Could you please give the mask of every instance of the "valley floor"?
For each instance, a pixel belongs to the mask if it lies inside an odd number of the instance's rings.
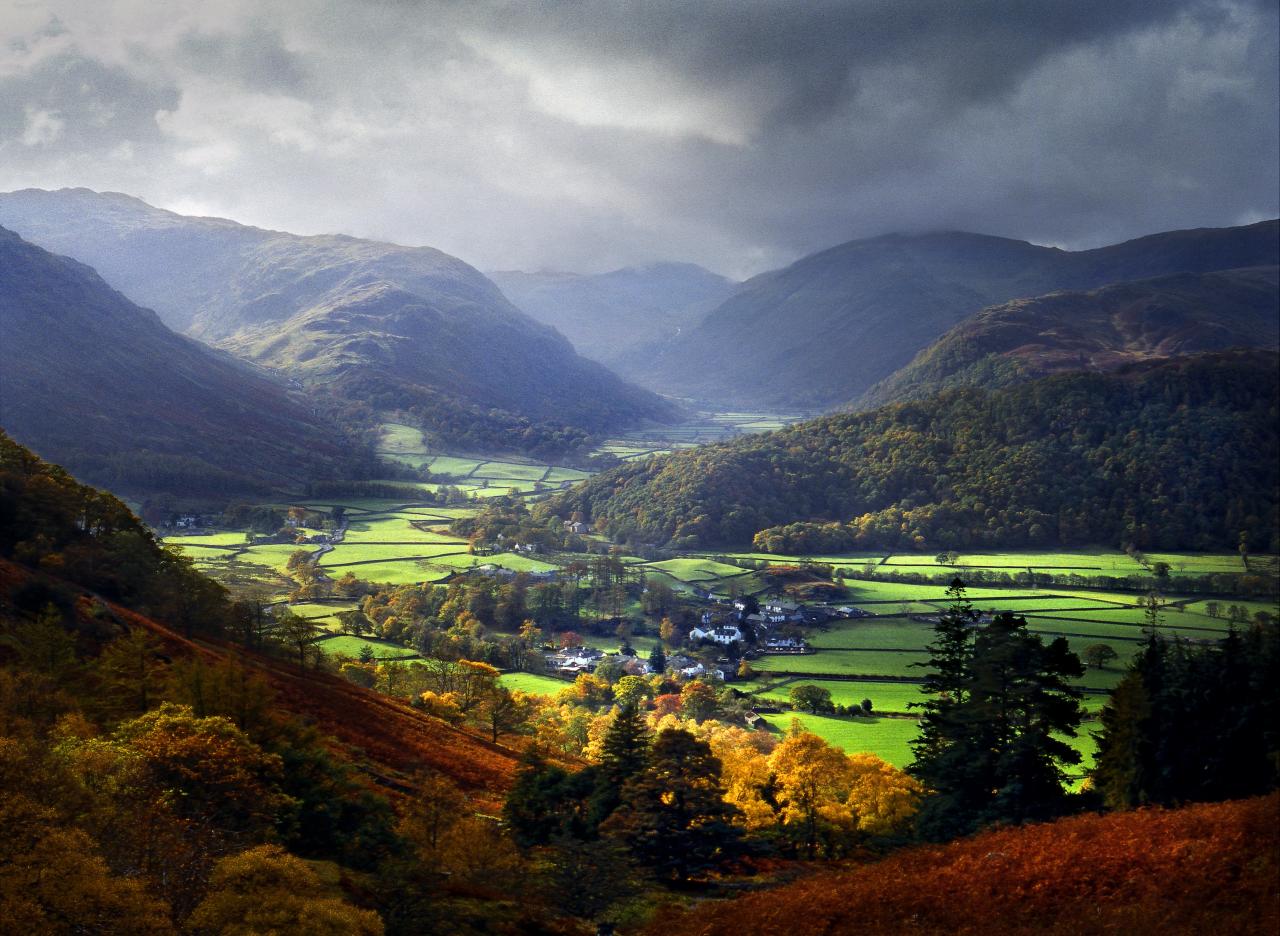
[[[940,557],[882,552],[825,556],[785,556],[752,552],[691,553],[656,561],[622,555],[628,566],[692,599],[754,596],[763,599],[773,588],[762,573],[779,565],[826,566],[845,593],[827,605],[856,609],[855,614],[803,629],[812,653],[765,654],[749,661],[754,675],[733,685],[756,699],[770,728],[785,731],[795,717],[812,731],[848,751],[871,751],[898,767],[909,763],[916,724],[911,703],[922,700],[919,688],[934,618],[947,607],[946,580],[986,578],[988,583],[969,588],[968,596],[983,612],[1013,611],[1025,617],[1031,630],[1050,637],[1065,637],[1077,653],[1103,645],[1115,655],[1104,664],[1090,667],[1079,682],[1091,719],[1140,645],[1152,620],[1147,595],[1157,592],[1156,619],[1164,632],[1195,642],[1219,640],[1236,623],[1261,611],[1275,613],[1276,603],[1247,595],[1197,594],[1179,584],[1245,571],[1239,554],[1167,554],[1139,556],[1103,549],[1047,552],[989,552]],[[513,460],[485,460],[427,451],[417,430],[393,423],[385,428],[383,457],[432,471],[433,479],[413,486],[431,495],[446,485],[459,491],[458,502],[445,506],[408,499],[334,498],[288,505],[324,513],[343,508],[346,528],[328,544],[249,543],[244,533],[199,532],[165,537],[194,559],[198,568],[235,589],[256,586],[284,603],[291,585],[285,564],[298,549],[308,550],[319,570],[333,580],[350,571],[360,580],[378,584],[442,583],[471,570],[522,572],[550,578],[579,555],[472,554],[468,542],[447,529],[457,519],[474,513],[487,497],[505,495],[536,499],[587,477],[580,470]],[[415,651],[397,644],[344,634],[337,614],[356,608],[355,598],[293,603],[291,610],[326,630],[319,645],[328,652],[354,656],[368,645],[379,658],[412,658]],[[642,457],[668,447],[699,443],[716,425],[728,432],[774,429],[784,421],[764,414],[727,414],[665,437],[620,439],[605,445],[621,457]],[[871,716],[853,718],[767,711],[785,706],[791,689],[805,683],[827,688],[835,705],[856,706],[869,699]],[[512,688],[550,696],[568,684],[551,676],[511,674],[504,678]],[[1249,556],[1248,571],[1273,582],[1280,568],[1280,556]],[[1094,724],[1087,720],[1074,745],[1091,761]],[[616,651],[620,640],[611,636],[587,636],[587,645]],[[632,643],[645,656],[658,638],[638,633]],[[914,574],[933,581],[901,581]]]

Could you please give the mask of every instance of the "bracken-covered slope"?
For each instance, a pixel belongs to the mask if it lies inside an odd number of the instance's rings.
[[[155,309],[170,327],[354,400],[383,408],[406,408],[418,404],[496,409],[517,418],[568,424],[594,430],[670,415],[670,407],[652,394],[629,385],[598,364],[578,357],[563,336],[516,310],[493,283],[464,262],[432,248],[400,246],[343,236],[300,236],[248,227],[223,219],[188,217],[160,210],[130,196],[76,189],[55,191],[27,190],[0,195],[0,221],[34,242],[95,266],[107,281],[134,300]]]
[[[648,346],[677,339],[732,293],[734,282],[691,263],[656,263],[593,275],[571,273],[503,271],[487,274],[520,309],[565,334],[582,355],[602,362],[626,376],[639,363],[637,357]]]
[[[1092,289],[1105,284],[1185,272],[1199,272],[1280,264],[1280,222],[1270,221],[1244,227],[1170,232],[1093,250],[1070,252],[1003,238],[967,233],[892,235],[851,242],[805,257],[787,268],[755,276],[686,335],[649,361],[647,384],[688,396],[749,406],[832,406],[848,403],[909,362],[915,354],[970,315],[989,305],[1064,289]]]
[[[123,630],[145,630],[162,644],[170,658],[197,657],[209,661],[235,660],[265,678],[278,708],[313,725],[345,746],[344,758],[357,761],[380,782],[396,785],[421,772],[439,772],[496,810],[514,774],[515,755],[399,702],[331,675],[303,669],[285,659],[236,647],[225,634],[236,618],[223,588],[193,570],[189,563],[163,548],[120,500],[76,481],[64,469],[44,462],[0,432],[0,625],[16,607],[34,614],[49,602],[74,613],[81,643],[102,643]]]
[[[953,328],[917,356],[908,365],[867,392],[859,403],[865,407],[926,396],[943,389],[959,386],[997,387],[1063,370],[1112,370],[1127,363],[1230,348],[1277,348],[1280,344],[1280,267],[1263,267],[1202,274],[1181,274],[1109,286],[1090,291],[1064,291],[1030,299],[1018,299],[982,310]]]
[[[1280,929],[1280,796],[1215,804],[1082,817],[988,833],[944,846],[906,850],[879,862],[811,876],[781,887],[724,902],[707,902],[687,914],[663,914],[645,931],[656,936],[808,936],[849,933],[919,936],[1013,934],[1180,936],[1209,933],[1270,934]]]
[[[859,548],[924,549],[1108,544],[1175,549],[1234,549],[1243,530],[1254,550],[1277,547],[1277,486],[1280,481],[1280,369],[1276,353],[1256,351],[1198,355],[1130,366],[1112,374],[1064,373],[995,391],[967,388],[872,411],[828,416],[773,432],[622,465],[592,478],[556,502],[563,516],[578,509],[617,538],[690,547],[747,544],[774,551],[841,551]]]
[[[265,493],[275,489],[299,489],[310,479],[340,477],[351,468],[351,450],[337,430],[321,421],[276,379],[247,364],[169,330],[152,311],[138,307],[110,287],[89,267],[43,250],[0,227],[0,426],[47,458],[64,465],[90,481],[124,493],[167,491],[189,494]]]

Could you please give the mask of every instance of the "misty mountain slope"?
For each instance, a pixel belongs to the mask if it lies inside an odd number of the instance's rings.
[[[307,479],[341,476],[350,457],[337,430],[319,420],[276,381],[247,364],[168,330],[155,313],[137,306],[109,287],[91,268],[40,249],[0,227],[0,424],[16,439],[87,480],[124,492],[165,490],[186,493],[263,492],[275,489],[298,489]]]
[[[342,236],[304,237],[246,227],[223,219],[191,218],[156,209],[133,197],[77,189],[52,192],[29,190],[0,195],[0,220],[36,242],[96,266],[108,281],[136,300],[151,305],[170,326],[378,408],[438,405],[502,409],[514,420],[533,419],[597,429],[670,415],[670,407],[650,393],[628,385],[598,365],[578,357],[563,336],[516,310],[493,283],[462,261],[430,248],[412,248]]]
[[[604,363],[626,375],[636,362],[636,352],[644,347],[676,339],[682,332],[692,327],[733,291],[735,283],[696,265],[685,263],[655,263],[596,275],[550,272],[528,273],[516,271],[491,272],[487,274],[519,308],[568,337],[581,354]]]
[[[908,365],[869,390],[858,403],[866,407],[927,396],[940,390],[960,386],[998,387],[1063,370],[1107,371],[1137,361],[1232,348],[1277,348],[1280,344],[1280,267],[1262,267],[1202,274],[1187,273],[1112,285],[1089,291],[1065,291],[991,306],[964,320],[915,357]]]
[[[1272,220],[1244,227],[1170,232],[1107,247],[1075,253],[1002,238],[964,233],[886,236],[851,242],[805,257],[790,266],[752,278],[677,344],[664,349],[651,363],[649,385],[700,398],[748,406],[836,405],[852,400],[900,368],[943,333],[983,307],[1061,289],[1091,289],[1108,283],[1170,274],[1270,265],[1280,262],[1280,225]]]

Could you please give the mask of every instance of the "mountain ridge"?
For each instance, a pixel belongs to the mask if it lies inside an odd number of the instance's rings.
[[[1134,361],[1239,347],[1275,349],[1280,343],[1280,267],[1259,267],[1206,273],[1184,273],[1113,284],[1087,291],[1066,290],[989,306],[962,321],[914,357],[910,363],[868,390],[857,402],[860,409],[912,399],[957,386],[997,387],[1063,370],[1111,370]]]
[[[0,228],[0,397],[0,423],[23,442],[94,481],[117,490],[222,493],[299,489],[309,480],[342,476],[358,469],[355,445],[263,370],[169,330],[154,311],[141,308],[110,287],[89,266],[38,248],[7,229]]]
[[[664,261],[625,267],[599,274],[552,272],[494,271],[488,274],[519,307],[538,320],[559,329],[586,356],[600,361],[631,377],[636,369],[636,355],[649,345],[658,344],[694,325],[736,287],[733,282],[692,263]]]
[[[346,402],[378,409],[446,408],[491,410],[508,435],[518,439],[530,421],[597,431],[672,417],[675,408],[648,391],[629,385],[600,365],[577,356],[564,336],[515,309],[492,282],[466,263],[430,247],[406,247],[339,235],[299,236],[244,226],[225,219],[191,218],[150,206],[131,196],[103,196],[85,189],[48,191],[31,189],[0,195],[0,219],[31,240],[89,263],[124,294],[153,307],[171,327],[246,355],[255,362],[345,395]],[[381,288],[398,290],[403,301],[370,315],[367,292]],[[432,371],[429,362],[464,359],[472,369],[466,381]],[[395,345],[402,351],[390,358],[365,358],[364,352]],[[396,328],[413,310],[420,321],[411,337]],[[261,341],[270,332],[289,336],[283,344]],[[343,332],[339,326],[359,320],[361,331]],[[360,309],[360,316],[342,312],[348,305]],[[353,370],[373,381],[350,380]]]
[[[1114,282],[1171,274],[1270,265],[1280,262],[1280,221],[1271,220],[1235,228],[1207,228],[1159,233],[1109,246],[1074,252],[991,235],[962,232],[888,235],[847,242],[803,257],[786,267],[751,278],[679,341],[658,349],[647,363],[647,385],[722,404],[780,408],[791,406],[837,406],[853,400],[909,362],[913,356],[967,317],[989,305],[1064,289],[1090,289]]]

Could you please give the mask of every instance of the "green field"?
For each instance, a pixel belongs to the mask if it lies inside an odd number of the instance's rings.
[[[917,677],[924,671],[914,664],[927,662],[929,656],[924,651],[898,650],[865,651],[847,650],[827,650],[805,655],[770,655],[751,661],[751,667],[760,672],[784,672],[819,675],[826,674],[854,676],[890,676]]]
[[[924,697],[918,684],[901,682],[862,682],[831,680],[812,678],[796,678],[775,685],[756,694],[758,698],[779,701],[789,701],[790,690],[801,685],[817,685],[830,691],[833,704],[858,707],[863,699],[870,698],[873,704],[873,711],[903,713],[908,712],[907,703],[923,701]]]
[[[933,626],[926,624],[905,620],[901,618],[885,620],[865,618],[834,622],[827,631],[815,629],[809,631],[808,642],[816,648],[826,648],[923,649],[933,639]]]
[[[441,455],[432,460],[429,465],[429,470],[434,474],[443,474],[461,478],[469,476],[485,462],[480,460]]]
[[[430,523],[425,518],[409,515],[395,515],[352,521],[348,526],[343,541],[335,548],[343,549],[352,544],[366,543],[395,543],[410,542],[433,543],[452,543],[460,545],[464,548],[467,544],[465,540],[447,532],[444,526],[449,521],[443,520],[441,526],[424,529],[412,523]]]
[[[353,599],[318,602],[306,602],[292,603],[285,605],[293,614],[308,619],[314,619],[330,617],[340,612],[353,610],[358,606],[358,602]]]
[[[778,714],[767,714],[761,717],[777,732],[784,734],[789,730],[793,720],[798,720],[804,729],[821,737],[830,744],[851,753],[865,752],[874,754],[892,765],[902,768],[912,763],[913,757],[909,744],[918,734],[918,724],[914,719],[877,717],[848,719],[789,712]]]
[[[382,435],[378,444],[381,451],[391,453],[422,453],[426,451],[423,435],[420,430],[401,424],[387,423],[382,425]]]
[[[247,535],[243,532],[224,532],[199,535],[169,536],[163,541],[168,544],[182,546],[225,547],[235,547],[245,545]]]
[[[417,653],[412,649],[384,641],[378,641],[346,635],[342,635],[321,639],[315,645],[328,655],[342,655],[357,658],[364,646],[372,647],[376,659],[399,659],[417,657]]]
[[[657,562],[649,563],[644,566],[647,570],[662,572],[684,582],[712,582],[727,578],[734,578],[751,574],[749,570],[703,558],[677,558]]]
[[[442,566],[435,560],[419,562],[404,560],[400,560],[347,567],[361,580],[377,584],[398,585],[441,582],[456,572],[455,568]],[[338,574],[348,569],[337,569]]]
[[[468,546],[454,543],[432,543],[382,544],[355,543],[340,545],[320,558],[319,565],[323,568],[338,568],[366,562],[383,562],[401,559],[413,560],[466,553]]]
[[[474,478],[500,479],[517,479],[533,481],[540,481],[549,470],[548,466],[494,461],[483,463],[473,474]]]
[[[503,674],[500,678],[501,685],[511,690],[542,696],[554,696],[564,689],[571,686],[572,682],[553,677],[528,673],[518,672]]]

